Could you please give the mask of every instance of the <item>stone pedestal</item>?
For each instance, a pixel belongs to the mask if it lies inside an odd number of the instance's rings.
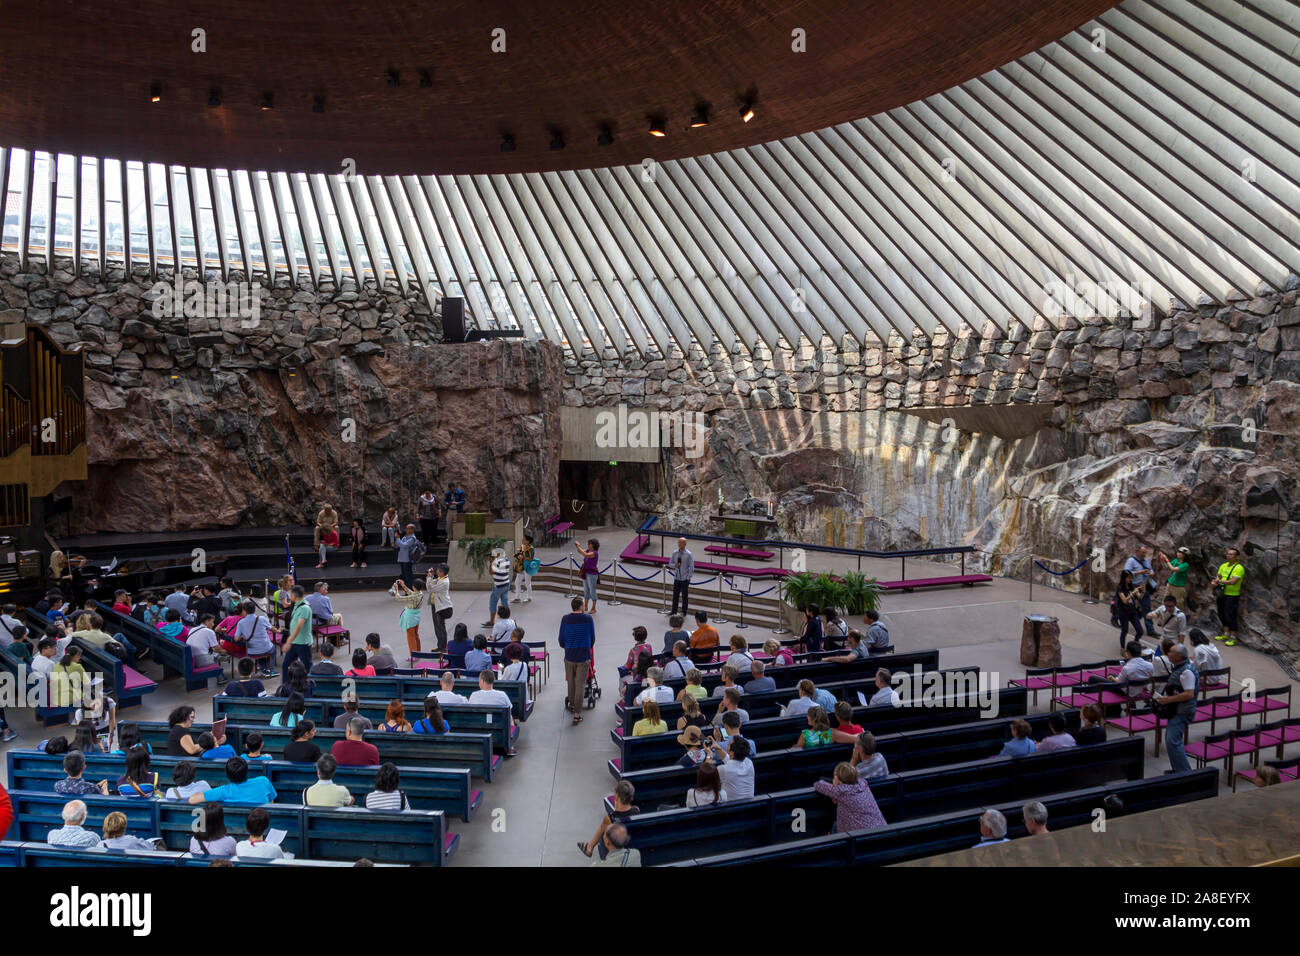
[[[1023,621],[1020,657],[1021,664],[1027,667],[1059,667],[1062,661],[1059,623],[1055,617],[1044,615],[1027,615]]]

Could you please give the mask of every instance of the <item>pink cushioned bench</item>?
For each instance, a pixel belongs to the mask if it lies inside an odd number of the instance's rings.
[[[124,691],[143,693],[156,688],[156,683],[138,671],[131,667],[123,665]]]
[[[444,837],[444,861],[450,860],[457,850],[459,841],[459,834],[446,833]]]
[[[704,548],[705,553],[724,555],[737,558],[766,561],[774,557],[774,552],[764,550],[718,545],[711,545]]]
[[[992,577],[984,574],[968,574],[942,577],[906,579],[900,580],[878,582],[878,586],[885,590],[910,592],[918,588],[942,587],[959,585],[968,587],[978,583],[987,583],[992,581]]]

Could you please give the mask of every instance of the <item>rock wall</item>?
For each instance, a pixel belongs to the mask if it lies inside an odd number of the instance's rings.
[[[75,490],[73,525],[87,531],[129,531],[308,522],[323,501],[335,503],[346,519],[360,513],[373,525],[389,502],[409,516],[422,486],[461,482],[472,505],[532,514],[557,511],[555,478],[560,450],[561,350],[547,343],[500,342],[484,345],[442,345],[436,314],[420,299],[373,287],[292,287],[285,279],[264,294],[256,319],[245,315],[156,317],[153,285],[142,275],[73,276],[66,261],[49,273],[39,260],[22,272],[13,256],[0,260],[0,324],[30,322],[44,325],[58,342],[85,348],[89,481]]]
[[[568,361],[566,404],[635,405],[706,413],[709,451],[693,461],[680,451],[664,452],[668,491],[656,497],[649,488],[631,490],[619,509],[627,522],[646,510],[666,511],[671,526],[708,530],[699,510],[713,507],[720,489],[733,505],[778,496],[781,533],[788,538],[848,546],[898,548],[970,543],[981,549],[979,565],[1024,577],[1034,558],[1059,571],[1102,549],[1109,573],[1090,575],[1088,569],[1064,579],[1067,587],[1096,589],[1106,600],[1119,565],[1139,542],[1167,551],[1184,544],[1193,549],[1193,622],[1212,627],[1210,579],[1230,544],[1243,548],[1250,582],[1243,610],[1251,644],[1270,650],[1300,651],[1300,600],[1293,563],[1300,512],[1300,332],[1299,277],[1292,276],[1283,290],[1260,288],[1254,297],[1231,295],[1228,305],[1174,303],[1169,311],[1143,320],[1088,318],[1002,332],[992,325],[982,335],[878,342],[839,350],[810,347],[754,356],[736,350],[617,364],[592,357]],[[965,405],[993,405],[980,422]]]
[[[1249,578],[1244,614],[1251,644],[1273,650],[1300,651],[1300,600],[1292,568],[1300,513],[1300,304],[1300,278],[1219,304],[1177,304],[1147,320],[1091,318],[971,334],[749,353],[738,348],[640,358],[569,357],[550,344],[441,345],[437,315],[417,296],[393,288],[277,285],[268,290],[255,325],[237,316],[154,318],[151,284],[141,275],[85,275],[0,257],[0,325],[33,321],[86,350],[90,481],[79,491],[75,523],[91,531],[305,522],[323,499],[373,518],[390,500],[408,513],[421,484],[461,481],[477,506],[511,515],[556,512],[560,405],[638,406],[704,414],[709,439],[703,458],[665,451],[659,471],[631,472],[612,482],[611,519],[633,524],[647,511],[666,512],[671,525],[705,530],[700,508],[712,507],[721,489],[732,504],[777,496],[783,536],[877,548],[973,543],[991,570],[1024,576],[1035,558],[1062,569],[1101,548],[1111,569],[1137,544],[1193,547],[1194,620],[1209,626],[1207,579],[1230,543],[1244,548]],[[1111,587],[1109,574],[1065,579],[1069,586]]]

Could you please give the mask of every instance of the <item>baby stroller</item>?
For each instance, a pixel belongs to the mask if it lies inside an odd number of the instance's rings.
[[[583,695],[584,706],[588,709],[594,709],[597,701],[601,696],[602,692],[597,681],[593,650],[592,658],[589,663]],[[567,695],[564,702],[565,713],[570,710],[570,700]]]

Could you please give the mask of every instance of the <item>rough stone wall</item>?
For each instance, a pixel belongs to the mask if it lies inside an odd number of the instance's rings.
[[[83,344],[85,352],[89,481],[75,492],[74,525],[85,530],[128,531],[307,522],[323,501],[331,501],[347,519],[358,513],[377,526],[379,512],[391,502],[410,517],[421,486],[461,482],[472,504],[531,515],[557,511],[555,477],[560,448],[561,350],[550,344],[441,345],[437,317],[421,299],[371,285],[309,288],[281,281],[265,292],[255,324],[249,316],[156,318],[152,285],[145,276],[71,274],[69,261],[57,261],[52,273],[38,260],[21,270],[14,256],[0,258],[0,324],[41,323],[61,345]]]
[[[60,342],[86,347],[90,481],[79,492],[75,522],[86,529],[127,530],[306,521],[322,499],[371,518],[390,500],[408,514],[420,484],[458,480],[484,509],[515,514],[555,513],[560,405],[628,405],[705,413],[709,440],[703,458],[665,452],[661,481],[623,481],[611,517],[630,524],[645,511],[665,511],[674,526],[705,528],[699,513],[724,491],[729,501],[777,495],[782,535],[813,541],[879,547],[974,543],[986,567],[1023,576],[1034,557],[1062,569],[1101,547],[1112,569],[1136,543],[1193,547],[1194,620],[1207,625],[1208,577],[1228,543],[1245,548],[1249,578],[1245,614],[1251,644],[1272,649],[1300,650],[1300,600],[1292,568],[1300,513],[1300,304],[1300,279],[1219,305],[1177,303],[1150,321],[1090,319],[969,335],[812,347],[752,355],[737,348],[663,357],[570,359],[548,344],[441,345],[437,316],[417,296],[372,286],[295,286],[282,279],[268,292],[255,328],[237,318],[153,318],[147,278],[72,274],[64,261],[51,272],[38,260],[22,271],[12,256],[0,258],[0,324],[39,322]],[[1003,409],[1010,429],[973,429],[960,409],[974,405]],[[1050,409],[1045,427],[1015,438],[1017,417],[1035,405]],[[952,422],[926,420],[908,409],[953,407]],[[1108,574],[1092,583],[1104,592],[1114,579]]]
[[[667,511],[672,526],[708,530],[699,510],[713,507],[720,487],[729,502],[778,496],[781,533],[799,540],[879,548],[971,543],[981,549],[980,566],[1024,576],[1035,558],[1059,571],[1101,548],[1109,573],[1065,578],[1066,586],[1095,588],[1106,601],[1119,565],[1138,542],[1169,551],[1182,543],[1193,549],[1194,622],[1213,627],[1208,582],[1229,544],[1244,548],[1250,583],[1244,605],[1250,643],[1273,650],[1300,650],[1300,600],[1293,563],[1300,513],[1300,304],[1300,277],[1293,276],[1282,291],[1262,287],[1254,297],[1231,295],[1228,305],[1174,303],[1167,313],[1145,319],[1064,319],[1056,330],[1043,319],[1034,328],[915,339],[751,355],[738,349],[618,364],[592,357],[568,361],[565,402],[576,405],[627,405],[705,412],[709,435],[706,455],[691,461],[680,451],[665,453],[668,493],[631,492],[621,506],[626,521],[641,509]],[[1013,427],[1026,402],[1049,408],[1046,425],[1026,437],[963,429],[960,406],[993,404]],[[953,406],[952,420],[928,421],[907,409]]]

